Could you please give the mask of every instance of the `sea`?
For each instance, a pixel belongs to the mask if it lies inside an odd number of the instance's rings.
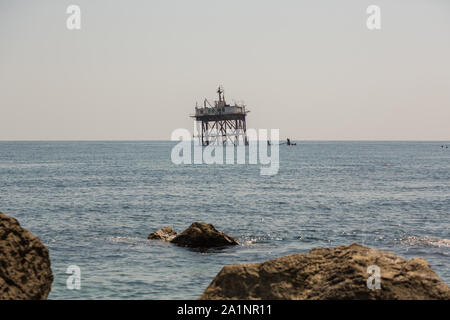
[[[171,159],[172,148],[178,143],[169,141],[143,141],[25,142],[0,142],[0,211],[18,219],[21,225],[40,238],[49,250],[54,278],[49,299],[197,299],[224,265],[260,262],[295,253],[306,253],[317,247],[334,247],[355,243],[392,252],[408,259],[415,257],[425,258],[440,278],[450,286],[450,142],[404,142],[298,141],[296,146],[279,145],[279,172],[270,176],[260,175],[260,164],[174,164]],[[206,222],[239,240],[240,246],[203,251],[178,247],[169,243],[147,240],[148,234],[162,227],[171,226],[180,233],[196,221]],[[79,271],[80,287],[73,285],[74,265]]]

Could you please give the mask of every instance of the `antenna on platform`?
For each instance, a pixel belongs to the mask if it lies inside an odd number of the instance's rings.
[[[221,101],[225,102],[224,90],[222,86],[220,84],[217,91],[217,92],[219,95],[219,102],[223,102]]]

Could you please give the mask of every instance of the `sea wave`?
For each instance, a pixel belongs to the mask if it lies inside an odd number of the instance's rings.
[[[426,237],[408,236],[407,238],[400,241],[401,244],[414,246],[435,247],[446,247],[450,248],[450,239],[440,238]]]
[[[246,236],[242,236],[238,238],[239,242],[243,245],[251,245],[259,243],[267,243],[273,241],[282,241],[285,239],[284,238],[277,236],[266,235],[264,236],[252,236],[248,235]]]

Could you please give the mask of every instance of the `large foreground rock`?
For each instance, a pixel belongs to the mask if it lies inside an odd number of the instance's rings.
[[[46,299],[50,291],[53,280],[48,250],[36,236],[21,227],[17,220],[0,212],[0,300],[13,299],[17,300],[28,299]]]
[[[406,260],[388,252],[367,248],[357,244],[353,244],[349,246],[343,246],[333,249],[324,248],[311,250],[309,254],[296,254],[261,263],[225,266],[218,274],[200,298],[205,300],[214,299],[371,299],[450,299],[450,288],[440,280],[425,260],[421,258]],[[368,278],[372,275],[367,272],[368,267],[374,265],[379,266],[381,273],[380,289],[370,290],[367,285]]]

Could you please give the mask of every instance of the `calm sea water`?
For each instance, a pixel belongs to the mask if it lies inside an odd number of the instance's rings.
[[[389,250],[406,258],[424,257],[445,283],[450,284],[450,149],[441,149],[442,142],[299,142],[296,147],[280,146],[280,169],[278,175],[267,177],[259,175],[259,165],[173,165],[169,157],[173,142],[0,142],[0,210],[18,219],[22,225],[39,237],[49,249],[55,278],[50,299],[197,299],[224,265],[261,261],[294,253],[304,253],[315,247],[330,247],[357,242],[371,247]],[[242,246],[202,253],[164,243],[147,241],[147,234],[170,224],[180,233],[194,221],[203,221],[214,224],[218,229],[238,238]],[[81,267],[81,290],[68,290],[66,269],[70,264]]]

